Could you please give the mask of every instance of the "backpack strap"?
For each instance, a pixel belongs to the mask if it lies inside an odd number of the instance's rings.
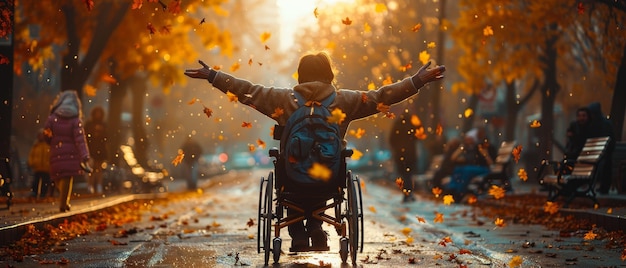
[[[327,108],[329,107],[329,106],[334,100],[336,96],[336,92],[334,91],[333,90],[332,94],[327,97],[323,100],[321,101],[321,105]],[[297,101],[297,105],[300,107],[304,105],[307,101],[299,92],[295,91],[294,92],[294,96],[296,97]]]

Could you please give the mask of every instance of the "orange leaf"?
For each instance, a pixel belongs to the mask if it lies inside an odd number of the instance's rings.
[[[88,11],[89,11],[93,10],[94,6],[95,5],[93,0],[83,0],[84,4],[85,4]]]
[[[205,106],[204,105],[203,113],[205,113],[209,119],[212,115],[212,113],[213,111],[209,108]]]
[[[238,101],[238,97],[236,95],[229,91],[227,91],[226,94],[230,102],[236,102]]]
[[[178,151],[178,155],[173,159],[171,163],[175,166],[176,166],[181,163],[184,157],[184,153],[183,150],[179,149]]]
[[[248,144],[248,149],[250,152],[254,152],[256,150],[256,146],[253,144]]]
[[[436,223],[443,223],[444,221],[444,215],[441,213],[435,212],[435,217],[433,221]]]
[[[414,32],[417,32],[421,29],[422,25],[421,23],[417,23],[419,24],[415,24],[412,28],[411,30]]]
[[[399,189],[403,189],[404,187],[404,181],[401,177],[397,177],[399,178],[396,178],[395,182]]]
[[[438,199],[439,195],[441,195],[442,191],[442,189],[438,187],[434,187],[433,189],[432,187],[432,192],[435,196],[436,197],[437,197]]]
[[[559,207],[558,204],[553,202],[547,201],[545,205],[544,206],[544,212],[549,212],[547,213],[553,214],[557,213],[559,211]]]
[[[270,37],[271,37],[271,33],[267,32],[263,32],[260,37],[262,43],[263,43],[267,42]]]
[[[380,112],[385,113],[389,112],[390,107],[389,105],[385,105],[385,104],[381,102],[377,104],[377,110]]]
[[[345,119],[347,115],[344,113],[343,113],[341,109],[337,108],[336,108],[331,112],[331,116],[327,117],[327,121],[330,123],[332,123],[341,124]]]
[[[421,223],[426,223],[425,219],[422,217],[417,217],[418,222]]]
[[[509,265],[509,267],[514,268],[521,267],[523,260],[521,256],[515,256],[510,260]]]
[[[360,128],[359,128],[355,131],[356,130],[351,130],[350,129],[349,134],[357,138],[358,139],[362,138],[365,133],[365,130]]]
[[[271,114],[271,117],[277,119],[275,118],[279,118],[282,115],[284,114],[284,110],[282,108],[278,107],[276,109],[275,107],[274,113]]]
[[[523,181],[527,181],[528,179],[528,175],[524,168],[520,168],[518,172],[518,177]]]
[[[53,134],[50,128],[45,128],[43,131],[43,133],[45,136],[50,138],[50,136],[51,138]]]
[[[194,98],[188,102],[188,105],[191,105],[196,104],[194,103],[201,101],[197,98]]]
[[[536,120],[533,120],[530,125],[531,128],[537,128],[541,126],[541,125],[540,121]]]
[[[505,190],[502,188],[496,185],[492,185],[490,189],[488,190],[488,194],[492,196],[496,199],[499,199],[504,197],[505,195]]]
[[[503,227],[505,225],[504,220],[505,219],[500,218],[496,218],[496,221],[495,219],[494,224],[498,227]]]
[[[253,61],[251,57],[248,62],[248,66],[249,64],[251,66],[253,63]]]
[[[231,64],[230,71],[233,72],[237,71],[240,67],[240,66],[239,62],[235,62],[232,66]]]
[[[393,83],[392,80],[391,76],[387,76],[383,82],[382,81],[383,86],[392,84]]]
[[[346,25],[350,25],[352,24],[352,20],[349,19],[349,17],[344,18],[346,19],[342,19],[342,23]]]
[[[368,101],[368,97],[365,93],[361,93],[361,99],[362,103],[366,103]]]
[[[594,233],[593,230],[589,230],[584,236],[584,240],[595,240],[598,235],[599,234]]]
[[[110,74],[104,74],[101,76],[101,80],[107,83],[112,84],[116,84],[117,82],[117,80]]]
[[[516,163],[518,163],[521,156],[522,150],[523,147],[520,144],[513,149],[512,154],[514,157],[515,164]]]
[[[477,197],[474,195],[470,195],[467,200],[467,203],[471,205],[472,204],[476,203],[477,201]]]
[[[459,254],[471,254],[472,252],[470,250],[466,249],[460,249]]]
[[[252,126],[251,122],[246,122],[244,121],[241,126],[245,128],[252,128]]]
[[[266,148],[266,144],[263,140],[259,139],[257,139],[257,145],[263,149],[265,149]]]

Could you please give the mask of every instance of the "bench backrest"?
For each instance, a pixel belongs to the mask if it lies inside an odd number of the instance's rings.
[[[609,141],[609,137],[600,137],[596,138],[591,138],[587,139],[583,148],[580,154],[576,160],[576,162],[571,173],[572,176],[583,177],[591,177],[598,163],[602,158],[603,156]]]
[[[516,144],[516,141],[503,141],[500,146],[496,157],[494,161],[493,165],[491,165],[490,169],[492,173],[501,173],[505,171],[505,169],[511,160],[513,150]]]

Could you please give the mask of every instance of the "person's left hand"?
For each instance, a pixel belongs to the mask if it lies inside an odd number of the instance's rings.
[[[193,78],[204,79],[208,79],[209,77],[210,72],[211,68],[206,65],[203,61],[199,60],[199,63],[204,67],[197,69],[187,69],[184,74],[189,77]]]

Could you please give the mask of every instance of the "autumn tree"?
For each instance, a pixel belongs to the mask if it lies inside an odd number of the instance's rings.
[[[13,58],[12,54],[13,46],[13,38],[12,36],[14,20],[14,2],[11,0],[0,2],[0,80],[5,88],[12,88],[13,84],[12,65]],[[6,130],[11,129],[12,107],[12,99],[13,95],[11,90],[1,90],[0,95],[0,128]],[[0,157],[3,161],[10,156],[11,140],[11,135],[10,131],[2,131],[0,134]]]
[[[602,72],[602,68],[595,68],[593,55],[597,55],[584,37],[595,23],[581,16],[581,11],[574,2],[551,1],[500,1],[496,3],[482,1],[468,0],[460,2],[462,9],[459,21],[455,25],[455,38],[457,46],[466,52],[460,59],[459,70],[465,81],[455,86],[476,94],[486,83],[503,84],[507,87],[507,104],[513,107],[508,107],[507,118],[508,123],[506,135],[510,140],[515,127],[521,125],[515,123],[518,112],[535,89],[540,93],[541,126],[538,130],[541,141],[539,145],[540,158],[549,159],[552,152],[554,136],[554,109],[557,98],[562,91],[568,92],[571,97],[585,87],[606,90],[606,81],[595,76],[607,77],[615,74]],[[576,97],[578,101],[593,98],[579,98],[586,93],[582,93]],[[523,127],[528,127],[528,122],[524,122]],[[569,86],[563,90],[563,85]]]
[[[137,81],[137,77],[163,87],[166,92],[173,84],[182,82],[181,64],[186,61],[195,60],[196,56],[190,44],[194,31],[203,33],[199,37],[205,47],[220,46],[223,53],[228,53],[230,45],[228,35],[217,29],[214,18],[203,20],[197,15],[198,9],[209,8],[219,11],[219,7],[224,1],[219,0],[207,1],[159,1],[153,0],[117,1],[66,0],[62,1],[21,1],[17,2],[16,35],[19,36],[15,52],[15,74],[22,74],[22,64],[27,64],[32,71],[41,70],[47,61],[54,57],[53,48],[60,47],[62,60],[60,72],[62,90],[74,89],[81,93],[85,91],[89,95],[95,94],[96,88],[105,87],[102,83],[110,84],[109,120],[112,151],[115,152],[120,143],[120,105],[130,81]],[[143,116],[135,114],[134,126],[144,124],[138,122]],[[36,28],[38,33],[36,37],[30,30]],[[137,140],[141,141],[145,135],[140,134]],[[141,91],[134,96],[140,96],[142,87],[136,87]],[[141,132],[141,127],[136,127],[136,132]],[[142,101],[136,104],[142,107]]]

